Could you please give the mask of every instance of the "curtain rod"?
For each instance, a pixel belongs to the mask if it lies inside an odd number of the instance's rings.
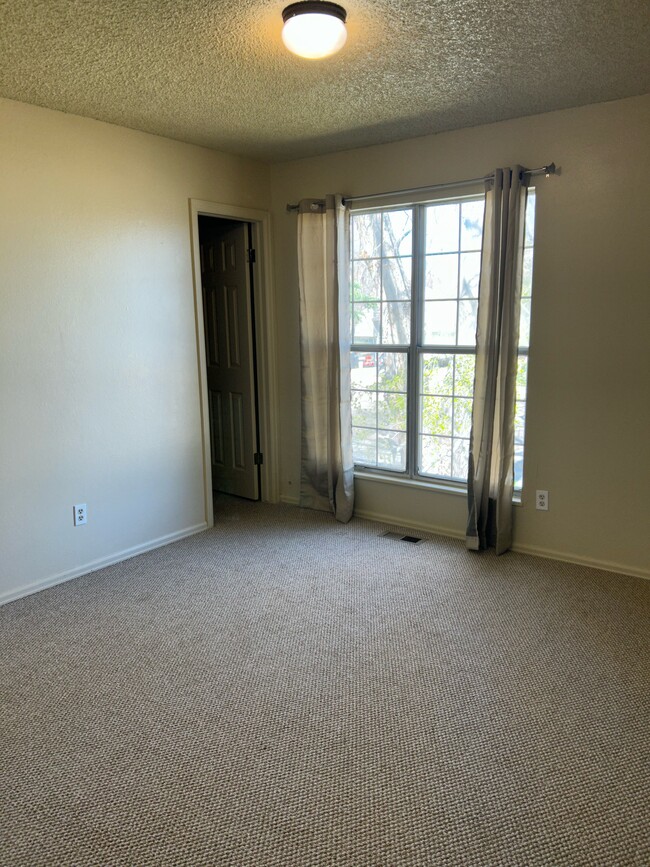
[[[438,184],[387,192],[356,196],[344,197],[343,201],[345,204],[357,201],[364,201],[400,195],[418,194],[433,191],[483,183],[494,179],[495,175],[493,173],[482,177],[447,183]],[[521,173],[532,177],[542,175],[549,176],[556,173],[555,162],[533,169],[526,169]],[[299,204],[287,204],[286,209],[290,212],[299,210]]]

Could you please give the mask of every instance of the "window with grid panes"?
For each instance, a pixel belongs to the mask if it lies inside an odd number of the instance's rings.
[[[476,326],[484,205],[482,195],[426,204],[356,211],[351,216],[351,370],[354,461],[359,468],[426,480],[466,484],[471,425]],[[515,487],[520,489],[523,482],[523,456],[534,227],[534,190],[529,190],[527,201],[515,425]]]

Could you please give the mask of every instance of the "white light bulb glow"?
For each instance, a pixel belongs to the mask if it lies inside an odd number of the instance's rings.
[[[315,13],[302,13],[289,18],[284,25],[282,33],[282,38],[286,47],[292,52],[306,59],[319,59],[332,55],[341,49],[346,42],[347,34],[345,23],[338,18],[329,14]]]

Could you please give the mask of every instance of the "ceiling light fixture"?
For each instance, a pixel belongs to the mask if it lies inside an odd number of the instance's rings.
[[[347,38],[347,33],[345,25],[347,14],[345,9],[337,4],[326,0],[302,0],[286,7],[282,13],[284,24],[282,35],[285,46],[295,54],[308,59],[319,59],[332,55],[342,48]]]

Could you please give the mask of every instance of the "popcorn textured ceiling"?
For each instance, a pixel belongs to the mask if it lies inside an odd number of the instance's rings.
[[[383,142],[650,92],[650,3],[646,0],[555,0],[551,5],[525,0],[342,0],[348,11],[348,41],[340,53],[324,61],[305,61],[290,54],[281,42],[283,0],[15,0],[0,0],[0,95],[218,149],[274,161]]]

